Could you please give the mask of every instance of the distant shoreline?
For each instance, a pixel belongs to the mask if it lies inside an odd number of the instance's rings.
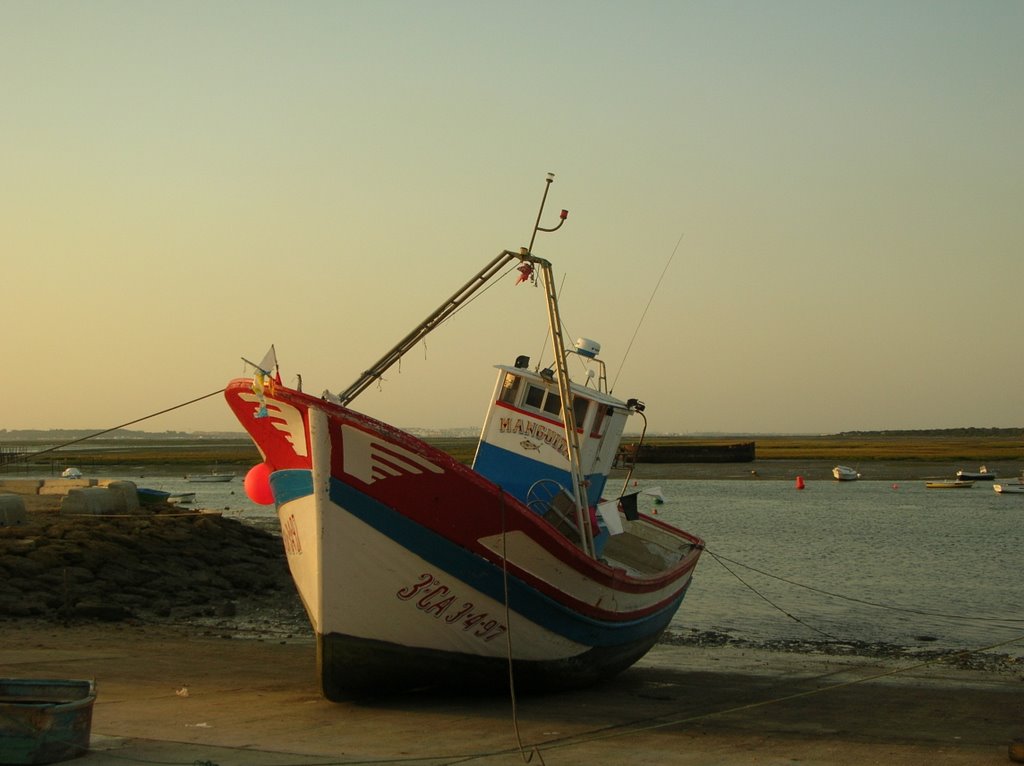
[[[720,444],[753,439],[756,443],[756,458],[754,462],[710,464],[704,463],[636,464],[631,479],[792,479],[798,475],[806,479],[831,478],[831,468],[837,464],[848,465],[859,471],[865,480],[904,481],[953,476],[958,469],[975,470],[982,464],[1006,480],[1020,476],[1024,465],[1024,439],[1020,436],[900,436],[859,434],[839,436],[795,436],[698,438],[650,437],[644,444]],[[217,470],[231,470],[243,474],[262,459],[257,449],[243,437],[182,439],[168,439],[156,434],[153,439],[98,439],[39,454],[40,446],[0,441],[0,450],[19,449],[17,454],[6,453],[14,462],[0,460],[0,476],[47,472],[55,475],[68,466],[114,473],[143,465],[153,474],[173,474]],[[428,438],[427,442],[467,464],[472,462],[477,443],[476,437]],[[611,481],[625,477],[626,470],[612,471]]]

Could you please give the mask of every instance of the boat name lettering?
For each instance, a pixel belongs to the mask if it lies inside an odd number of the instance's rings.
[[[499,420],[499,432],[530,436],[546,444],[568,458],[568,450],[564,432],[560,429],[551,428],[530,419],[519,417],[515,418],[502,416]]]
[[[445,623],[469,632],[484,641],[490,641],[506,632],[506,626],[495,618],[490,618],[486,612],[477,612],[472,602],[463,601],[457,596],[451,593],[451,589],[430,573],[423,573],[416,582],[400,589],[395,593],[398,599],[412,603],[419,609],[437,619],[443,617]]]
[[[287,519],[282,522],[282,535],[284,547],[287,554],[301,554],[302,548],[297,525],[294,515],[290,515]]]

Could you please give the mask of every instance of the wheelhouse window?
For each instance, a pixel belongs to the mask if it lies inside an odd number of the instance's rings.
[[[543,406],[543,410],[547,413],[558,416],[561,414],[561,399],[558,393],[551,391],[553,392],[549,392]]]
[[[545,392],[543,388],[531,385],[528,389],[524,402],[525,406],[534,408],[539,410],[542,408]]]
[[[575,424],[578,428],[582,428],[590,404],[590,400],[576,395],[573,399],[573,408]]]
[[[613,411],[612,407],[608,406],[599,406],[597,410],[591,430],[591,437],[600,437],[607,422],[607,416],[611,415]]]
[[[499,400],[508,404],[514,405],[522,384],[522,378],[511,373],[506,373],[499,396]]]
[[[534,385],[528,385],[523,402],[523,406],[550,415],[557,417],[561,417],[561,398],[557,391]]]

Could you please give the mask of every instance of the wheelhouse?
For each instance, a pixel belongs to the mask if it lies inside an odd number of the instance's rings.
[[[512,366],[498,365],[498,378],[482,431],[473,467],[477,472],[503,487],[506,491],[529,504],[531,486],[542,480],[554,481],[571,492],[572,483],[559,388],[553,370],[528,370],[529,360],[520,356]],[[604,382],[603,364],[596,360],[591,360],[602,372],[587,375],[587,384],[571,382],[572,408],[580,450],[580,468],[587,485],[587,505],[596,505],[601,498],[630,410],[630,405],[602,391]]]

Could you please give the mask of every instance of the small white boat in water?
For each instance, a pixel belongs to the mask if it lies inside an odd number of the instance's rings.
[[[168,496],[167,501],[173,504],[190,504],[194,502],[196,493],[194,492],[181,492],[179,493],[172,493]]]
[[[1001,494],[1024,494],[1024,484],[1000,483],[993,486],[994,491]]]
[[[996,472],[989,472],[986,466],[982,465],[977,472],[958,470],[956,475],[958,479],[970,481],[987,480],[994,480],[997,476]]]
[[[860,474],[854,469],[850,467],[841,465],[837,465],[832,470],[834,478],[839,481],[852,481],[860,478]]]
[[[61,477],[68,479],[75,479],[82,478],[83,474],[78,468],[74,467],[68,467],[62,472]]]

